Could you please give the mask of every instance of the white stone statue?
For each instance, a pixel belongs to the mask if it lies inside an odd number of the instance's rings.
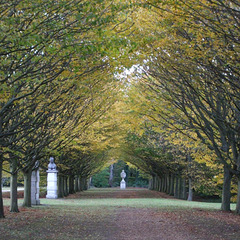
[[[126,187],[126,183],[124,179],[126,176],[126,174],[124,170],[123,169],[120,175],[122,179],[120,185],[120,189],[125,189]]]
[[[54,162],[54,158],[52,157],[50,157],[50,163],[48,165],[48,170],[56,170],[56,164]]]
[[[56,169],[56,164],[54,162],[54,158],[52,157],[50,157],[50,163],[48,164],[47,177],[47,193],[46,198],[53,199],[57,198],[58,197],[57,192],[58,188],[57,187],[57,175],[58,171]]]

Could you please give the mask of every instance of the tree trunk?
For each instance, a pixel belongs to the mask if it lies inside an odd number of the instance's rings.
[[[225,165],[224,168],[224,179],[223,186],[222,197],[222,201],[221,210],[225,211],[229,211],[231,210],[230,207],[231,191],[231,183],[232,175],[229,170]]]
[[[171,183],[171,179],[169,173],[167,175],[167,194],[170,194]]]
[[[78,175],[75,175],[74,180],[75,178],[74,183],[74,189],[75,193],[78,192]]]
[[[64,196],[68,196],[69,194],[68,189],[68,187],[67,184],[68,186],[67,181],[68,180],[66,176],[63,177],[64,181]]]
[[[29,171],[24,172],[24,196],[23,207],[31,207],[31,180],[32,170],[27,170]]]
[[[165,185],[166,181],[166,177],[167,176],[163,175],[162,180],[162,187],[161,192],[165,192],[165,188],[166,184]]]
[[[155,185],[154,189],[155,191],[159,191],[159,189],[158,186],[159,188],[159,183],[158,176],[155,176]]]
[[[155,190],[155,176],[152,176],[152,189],[150,190]]]
[[[151,188],[152,184],[152,177],[148,182],[148,189],[151,190],[153,189],[151,189],[152,187]]]
[[[178,179],[179,183],[178,184],[178,194],[177,198],[180,199],[181,199],[182,191],[182,179],[180,176]]]
[[[161,178],[157,176],[156,178],[157,190],[157,191],[161,192],[162,190],[162,182],[163,184],[162,178]]]
[[[162,184],[161,177],[160,179],[157,175],[156,178],[156,189],[157,191],[161,191],[161,182]]]
[[[178,188],[179,190],[178,185],[178,176],[176,176],[175,179],[175,183],[174,196],[176,198],[178,198]]]
[[[164,192],[167,193],[168,191],[168,174],[165,174],[164,179],[165,179]]]
[[[189,182],[189,187],[188,196],[187,200],[190,201],[194,200],[193,199],[193,195],[192,182],[192,178],[190,177],[188,178]]]
[[[237,197],[236,212],[238,214],[240,214],[240,176],[238,174],[237,178],[238,180],[238,184]],[[237,164],[237,169],[239,172],[240,168],[240,154],[238,155]]]
[[[238,177],[238,185],[237,198],[236,213],[239,214],[240,214],[240,177]]]
[[[126,183],[126,188],[128,186],[129,174],[129,166],[127,165],[125,165],[124,170],[125,168],[126,178],[124,179]]]
[[[3,162],[1,158],[0,160],[0,218],[4,218],[5,217],[4,214],[3,200],[2,195],[2,166]]]
[[[81,179],[79,175],[78,177],[78,192],[82,191],[81,190]]]
[[[89,177],[87,180],[87,190],[89,190],[91,186],[92,177]]]
[[[69,194],[71,194],[75,193],[74,190],[74,177],[75,176],[71,175],[69,177]]]
[[[82,178],[82,187],[83,191],[87,190],[87,180],[84,176],[84,178]]]
[[[187,200],[190,201],[194,200],[193,199],[193,194],[192,179],[192,171],[193,173],[192,166],[192,157],[190,153],[187,154],[188,168],[188,175],[189,173],[188,180],[188,196]]]
[[[64,185],[63,176],[60,176],[59,174],[58,179],[58,196],[59,198],[63,198],[64,196]]]
[[[158,191],[158,177],[156,176],[154,176],[154,189],[152,190]]]
[[[71,178],[71,183],[72,193],[74,194],[76,192],[75,189],[75,175],[72,175]]]
[[[149,185],[150,189],[150,190],[154,190],[154,176],[152,174],[152,178]]]
[[[84,179],[84,190],[88,190],[87,183],[87,179],[85,177]]]
[[[157,191],[158,191],[158,179],[156,175],[154,178],[154,190]]]
[[[10,168],[11,173],[10,186],[10,212],[19,212],[18,205],[17,188],[17,174],[18,176],[17,169],[17,163],[13,158]]]
[[[109,172],[110,170],[109,181],[109,186],[112,187],[113,187],[113,183],[114,173],[113,169],[114,171],[114,164],[111,164],[110,167]]]
[[[174,194],[174,174],[171,173],[171,177],[170,186],[170,191],[169,193],[172,197]]]
[[[166,183],[165,179],[165,175],[163,175],[162,180],[162,187],[161,192],[165,192],[165,181]]]
[[[187,198],[186,184],[186,180],[184,177],[182,180],[182,199],[186,200]]]
[[[160,192],[162,191],[162,182],[163,184],[162,178],[157,176],[156,179],[157,189],[156,190]]]

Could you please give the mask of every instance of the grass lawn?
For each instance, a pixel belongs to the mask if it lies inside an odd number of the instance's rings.
[[[147,198],[131,199],[115,199],[104,198],[100,199],[41,199],[41,206],[34,206],[34,208],[45,208],[46,206],[50,206],[58,208],[62,206],[77,207],[86,208],[97,207],[110,207],[108,208],[119,206],[124,207],[145,208],[168,209],[184,209],[195,208],[209,210],[219,210],[221,206],[221,203],[198,202],[192,202],[180,200],[166,199]],[[4,205],[9,207],[10,203],[10,199],[4,199]],[[234,210],[236,205],[237,204],[231,204],[231,209]],[[23,201],[22,199],[18,200],[20,206]]]
[[[65,205],[63,206],[82,207],[80,208],[87,207],[113,207],[120,206],[125,207],[146,208],[150,208],[179,209],[185,209],[194,208],[210,210],[220,210],[221,206],[221,203],[202,202],[192,201],[188,201],[175,199],[161,198],[112,198],[104,198],[104,194],[114,193],[120,193],[123,191],[115,188],[113,189],[109,188],[104,188],[102,189],[91,189],[85,192],[84,193],[82,198],[73,198],[55,199],[51,199],[41,198],[41,206],[36,206],[34,207],[41,208],[49,205],[54,206],[58,206]],[[9,206],[10,204],[10,199],[4,199],[4,205]],[[236,204],[231,204],[231,210],[235,210]],[[134,189],[134,191],[138,192],[142,192],[142,189]],[[24,199],[19,199],[19,205],[21,205]],[[125,189],[125,193],[127,191],[132,192],[133,189]],[[99,198],[99,194],[101,194],[101,198]],[[96,198],[92,198],[92,196],[96,196]]]

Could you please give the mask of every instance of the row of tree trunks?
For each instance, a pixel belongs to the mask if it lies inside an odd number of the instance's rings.
[[[86,178],[82,178],[79,176],[71,176],[69,177],[59,174],[58,183],[58,197],[61,198],[70,194],[88,189],[88,182]],[[17,165],[15,161],[12,161],[11,166],[11,177],[10,181],[11,185],[10,196],[10,211],[13,212],[19,212],[18,206],[17,189],[17,175],[18,177],[17,169]],[[32,169],[29,169],[24,171],[24,197],[23,206],[26,207],[31,207],[31,181]],[[2,193],[2,184],[0,184],[0,218],[4,218],[4,211]],[[1,159],[0,160],[0,179],[2,179],[2,167],[3,163]]]
[[[164,175],[160,177],[156,175],[152,177],[149,188],[152,190],[161,191],[159,192],[164,192],[175,197],[175,198],[182,199],[187,199],[191,201],[192,199],[192,194],[191,183],[189,183],[189,187],[188,191],[189,193],[187,197],[187,194],[186,179],[180,176],[172,174],[164,174]]]
[[[10,212],[19,212],[18,206],[17,187],[18,172],[17,165],[17,161],[12,160],[11,164],[10,165],[10,170],[11,174],[10,181]],[[28,168],[23,171],[24,177],[24,196],[23,207],[31,207],[32,203],[31,202],[31,182],[32,172],[32,168]]]
[[[166,174],[160,177],[156,175],[152,177],[152,179],[150,182],[150,189],[162,192],[164,192],[175,197],[175,198],[182,199],[187,199],[188,201],[192,201],[193,199],[192,179],[190,176],[188,179],[188,188],[186,185],[186,179],[178,175],[175,175],[171,173],[172,174]],[[232,174],[228,168],[224,166],[224,178],[222,195],[222,199],[221,210],[226,211],[230,211],[231,195],[231,186]],[[237,204],[239,204],[239,210],[240,208],[240,199],[238,199]],[[238,186],[239,188],[239,192],[240,190],[240,182]],[[238,206],[237,209],[237,213],[239,213],[240,213],[240,211],[238,212]],[[188,193],[187,195],[187,191],[188,189]]]
[[[82,178],[79,176],[69,175],[71,176],[65,176],[61,174],[59,174],[58,177],[58,197],[61,198],[68,196],[69,194],[73,194],[77,192],[83,191],[88,189],[88,183],[86,178]]]
[[[80,185],[82,186],[80,187],[81,191],[89,190],[88,189],[88,183],[87,178],[81,178]]]

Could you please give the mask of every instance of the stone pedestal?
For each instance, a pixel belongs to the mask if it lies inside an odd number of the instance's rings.
[[[50,199],[54,199],[58,198],[58,194],[57,179],[57,175],[58,171],[56,170],[48,170],[47,173],[47,193],[46,198]]]
[[[31,201],[32,205],[38,205],[40,204],[39,193],[39,182],[40,180],[39,171],[38,169],[33,171],[32,170],[31,181]]]
[[[126,184],[125,180],[122,180],[120,183],[120,189],[125,189],[126,188]]]

